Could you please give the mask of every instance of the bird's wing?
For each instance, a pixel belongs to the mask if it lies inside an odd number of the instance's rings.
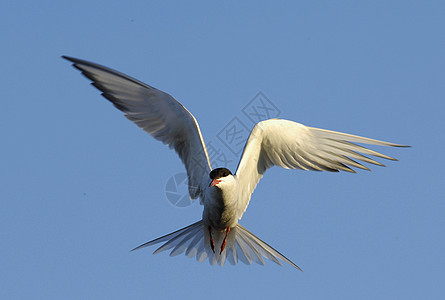
[[[405,147],[400,145],[353,135],[310,127],[291,121],[279,119],[271,119],[258,123],[252,130],[245,147],[235,175],[239,182],[239,206],[240,218],[247,207],[252,193],[266,170],[274,165],[289,169],[296,169],[337,172],[340,170],[350,172],[356,172],[348,166],[368,170],[369,169],[356,161],[357,160],[368,163],[382,166],[384,165],[363,155],[364,154],[391,160],[396,159],[355,144],[360,143],[384,146]]]
[[[192,199],[199,197],[204,187],[203,178],[207,177],[211,169],[209,158],[197,121],[188,110],[170,95],[119,72],[97,64],[74,58],[62,56],[73,63],[73,66],[81,71],[83,75],[92,80],[92,85],[101,91],[103,96],[114,104],[119,110],[123,111],[126,117],[152,136],[175,150],[178,154],[185,166],[188,174],[189,186],[189,194]]]

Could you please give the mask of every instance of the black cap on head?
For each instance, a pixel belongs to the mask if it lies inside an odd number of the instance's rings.
[[[228,175],[232,175],[231,171],[226,168],[217,168],[213,170],[212,170],[209,175],[212,180],[228,176]]]

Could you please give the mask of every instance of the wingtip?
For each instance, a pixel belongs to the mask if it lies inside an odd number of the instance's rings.
[[[74,58],[64,55],[62,55],[61,58],[68,60],[72,62],[73,62]]]
[[[296,267],[299,271],[304,272],[301,268],[296,265],[293,267]]]
[[[74,67],[77,64],[94,64],[89,62],[88,61],[76,58],[70,56],[62,55],[61,58],[65,59],[73,63]]]
[[[297,269],[302,272],[304,272],[300,267],[291,261],[289,260],[291,266],[295,267]]]
[[[145,243],[134,248],[129,251],[130,252],[132,252],[148,246],[147,244],[150,242],[146,243]]]

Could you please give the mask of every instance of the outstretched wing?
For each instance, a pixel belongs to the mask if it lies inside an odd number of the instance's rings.
[[[369,170],[369,169],[353,159],[376,165],[382,166],[384,165],[363,155],[364,154],[391,160],[396,159],[355,144],[359,143],[385,146],[402,147],[406,146],[333,131],[326,130],[309,127],[295,122],[279,119],[270,119],[257,124],[253,129],[246,144],[236,172],[240,184],[239,193],[239,201],[240,218],[247,207],[252,193],[266,170],[274,165],[289,169],[295,169],[338,172],[340,170],[350,172],[356,172],[348,166]]]
[[[83,75],[92,80],[92,85],[101,91],[103,96],[114,104],[119,110],[125,113],[126,117],[152,136],[175,150],[178,154],[185,166],[188,174],[189,186],[189,194],[192,199],[199,197],[204,188],[203,183],[203,178],[208,176],[211,170],[211,166],[206,148],[197,122],[193,115],[175,99],[170,95],[119,72],[97,64],[74,58],[62,56],[73,63],[73,66],[81,71]]]

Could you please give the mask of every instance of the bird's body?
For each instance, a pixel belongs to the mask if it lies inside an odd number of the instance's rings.
[[[184,164],[188,175],[190,199],[199,198],[204,208],[201,220],[177,231],[146,243],[133,250],[163,242],[165,243],[154,252],[156,253],[173,248],[171,256],[183,253],[200,261],[208,258],[211,264],[223,264],[227,260],[234,265],[240,260],[247,264],[254,262],[264,264],[263,257],[280,264],[280,259],[299,269],[299,267],[238,223],[247,207],[254,189],[267,169],[273,166],[295,169],[336,172],[340,171],[355,172],[350,167],[370,170],[356,160],[382,166],[382,164],[364,155],[365,154],[391,160],[395,159],[354,143],[401,147],[401,145],[343,133],[309,127],[292,121],[277,119],[273,119],[260,122],[253,128],[247,141],[239,164],[234,174],[225,168],[212,169],[207,151],[197,121],[189,111],[170,95],[123,74],[103,66],[79,59],[63,57],[68,60],[88,78],[92,80],[95,87],[102,91],[102,95],[109,100],[133,122],[155,138],[176,151]]]
[[[238,222],[239,216],[238,201],[238,182],[228,169],[222,168],[215,170],[220,170],[230,172],[230,174],[224,177],[220,177],[210,180],[215,181],[214,185],[209,184],[209,186],[206,190],[203,196],[203,202],[204,206],[203,215],[203,221],[216,230],[224,230],[230,227],[234,227]]]

